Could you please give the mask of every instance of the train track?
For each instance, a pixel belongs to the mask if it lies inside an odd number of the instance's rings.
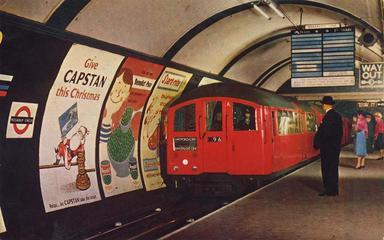
[[[237,199],[237,197],[217,198],[212,198],[194,197],[190,195],[184,195],[183,197],[179,197],[176,201],[160,203],[158,208],[156,208],[139,216],[136,216],[135,219],[116,222],[108,227],[100,231],[85,238],[85,240],[117,240],[121,239],[128,240],[153,239],[157,239],[173,231],[193,222],[197,219],[202,217],[230,202]],[[168,193],[173,196],[173,193]]]
[[[169,191],[165,192],[166,198],[159,203],[157,207],[131,219],[127,219],[120,221],[114,223],[104,229],[85,238],[85,240],[125,240],[158,239],[184,226],[189,224],[202,217],[228,204],[247,194],[267,185],[296,170],[314,161],[313,159],[289,170],[264,182],[256,187],[249,189],[241,195],[235,195],[223,197],[216,197],[196,196],[191,193],[179,194]]]

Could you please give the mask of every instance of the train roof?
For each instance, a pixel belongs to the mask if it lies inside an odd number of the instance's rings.
[[[303,111],[308,112],[312,112],[313,110],[313,105],[307,102],[302,102],[298,101],[296,102],[297,104]]]
[[[170,105],[173,106],[185,101],[206,97],[228,97],[237,98],[245,100],[254,102],[261,105],[293,109],[297,108],[294,103],[294,101],[288,98],[277,95],[264,90],[259,89],[251,87],[228,83],[215,83],[213,84],[205,85],[194,89],[190,91],[183,94]]]
[[[323,114],[325,113],[321,106],[317,105],[313,103],[301,101],[297,101],[298,106],[304,111],[307,112],[312,112],[314,110],[318,111],[318,112]]]

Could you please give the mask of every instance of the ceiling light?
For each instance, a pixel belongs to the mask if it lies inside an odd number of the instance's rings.
[[[268,20],[272,19],[271,18],[270,16],[266,14],[263,10],[254,3],[252,3],[254,9],[255,9]]]
[[[271,0],[263,0],[263,2],[269,6],[273,11],[282,18],[285,18],[285,15],[280,11],[282,10],[279,10],[276,4]]]

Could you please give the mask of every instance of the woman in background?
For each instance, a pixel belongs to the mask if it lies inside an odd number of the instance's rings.
[[[367,154],[366,137],[367,139],[368,133],[368,127],[367,122],[365,116],[362,112],[359,112],[357,118],[357,122],[355,127],[356,133],[356,139],[355,152],[357,156],[357,164],[354,169],[358,169],[366,167],[365,166],[365,158]]]
[[[375,115],[376,126],[375,127],[375,137],[376,147],[380,152],[380,158],[378,159],[382,160],[384,156],[384,135],[383,137],[384,131],[384,123],[382,119],[382,114],[378,112],[376,112]]]
[[[355,128],[356,130],[357,117],[358,116],[354,115],[352,117],[351,128],[351,132],[350,130],[352,141],[353,139],[353,149],[355,149],[356,141],[356,132]]]

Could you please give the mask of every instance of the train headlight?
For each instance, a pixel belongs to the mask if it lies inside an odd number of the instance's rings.
[[[176,171],[180,168],[179,167],[175,165],[173,168],[174,171]]]
[[[183,159],[182,162],[182,164],[186,166],[187,164],[188,166],[189,161],[187,159]]]
[[[197,166],[193,166],[192,169],[194,171],[198,170],[197,169]]]

